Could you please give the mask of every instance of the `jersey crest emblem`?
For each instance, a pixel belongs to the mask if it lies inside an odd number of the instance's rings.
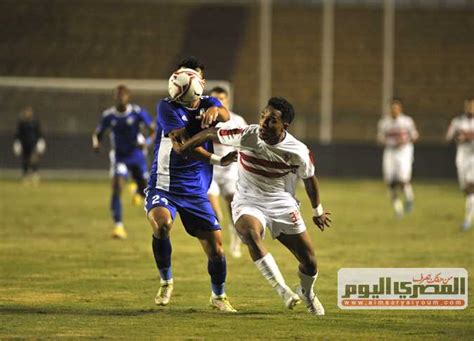
[[[126,121],[126,122],[128,125],[132,125],[134,122],[134,118],[132,117],[128,117]]]

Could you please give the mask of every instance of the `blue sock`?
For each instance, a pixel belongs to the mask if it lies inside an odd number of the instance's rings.
[[[111,202],[111,207],[113,219],[115,223],[123,222],[122,221],[122,209],[120,195],[113,192]]]
[[[213,293],[218,296],[223,295],[225,292],[224,285],[225,287],[226,271],[226,260],[224,256],[221,259],[208,260],[208,272],[211,277],[211,288]]]
[[[165,239],[158,239],[153,234],[152,243],[152,247],[155,260],[158,269],[160,273],[161,280],[171,280],[172,278],[171,256],[172,250],[172,246],[169,238]]]

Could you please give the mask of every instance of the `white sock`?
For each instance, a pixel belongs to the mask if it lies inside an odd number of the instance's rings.
[[[414,194],[413,189],[411,184],[407,184],[403,187],[403,191],[405,196],[406,201],[412,202],[414,199]]]
[[[314,276],[310,276],[305,274],[298,270],[298,274],[300,279],[300,283],[302,288],[303,294],[311,299],[315,296],[313,288],[315,283],[318,276],[317,272]]]
[[[474,217],[474,194],[469,194],[466,196],[465,207],[465,222],[469,223],[470,225]]]
[[[272,255],[269,253],[263,257],[255,261],[254,262],[258,269],[271,285],[278,293],[282,298],[284,294],[288,289],[288,286],[287,286],[283,277]]]
[[[162,285],[166,285],[173,284],[173,280],[172,278],[168,280],[166,280],[160,279],[160,284]]]

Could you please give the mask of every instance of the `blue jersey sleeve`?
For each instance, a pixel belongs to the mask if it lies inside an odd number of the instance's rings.
[[[164,101],[160,101],[157,107],[157,124],[162,127],[164,135],[168,135],[171,131],[185,127],[185,124],[170,104]]]
[[[211,96],[209,96],[205,98],[205,101],[207,101],[209,107],[215,106],[216,107],[221,107],[223,106],[221,102],[216,98]]]
[[[142,108],[140,112],[140,119],[148,128],[150,127],[152,123],[152,119],[151,118],[146,110]]]
[[[110,122],[109,115],[103,115],[100,122],[99,123],[96,128],[96,134],[98,135],[102,135],[104,131],[110,127]]]

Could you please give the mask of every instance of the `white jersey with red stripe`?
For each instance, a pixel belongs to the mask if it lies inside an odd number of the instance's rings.
[[[388,115],[379,120],[378,127],[378,140],[383,143],[387,147],[392,148],[401,145],[412,144],[412,141],[416,140],[419,135],[412,118],[404,114],[400,114],[398,117],[394,118]]]
[[[213,180],[220,184],[224,182],[233,181],[237,181],[238,173],[237,168],[237,164],[234,163],[226,167],[218,166],[219,165],[214,166]],[[247,126],[247,123],[244,118],[237,114],[231,112],[229,121],[218,123],[216,127],[219,128],[229,129],[238,128],[243,128]],[[223,156],[235,150],[234,147],[215,142],[214,145],[214,153],[220,156]]]
[[[295,199],[295,191],[298,178],[308,178],[314,176],[315,170],[312,156],[307,146],[288,133],[280,143],[270,146],[259,137],[259,126],[254,124],[243,128],[228,129],[222,128],[218,130],[218,137],[221,144],[236,147],[239,151],[239,178],[237,184],[237,193],[250,198],[259,198],[263,197],[267,200],[290,199]]]
[[[466,113],[453,119],[449,127],[447,134],[447,138],[451,140],[458,136],[463,135],[463,141],[458,141],[456,157],[456,163],[458,174],[458,178],[462,189],[474,182],[474,116],[468,116]]]

